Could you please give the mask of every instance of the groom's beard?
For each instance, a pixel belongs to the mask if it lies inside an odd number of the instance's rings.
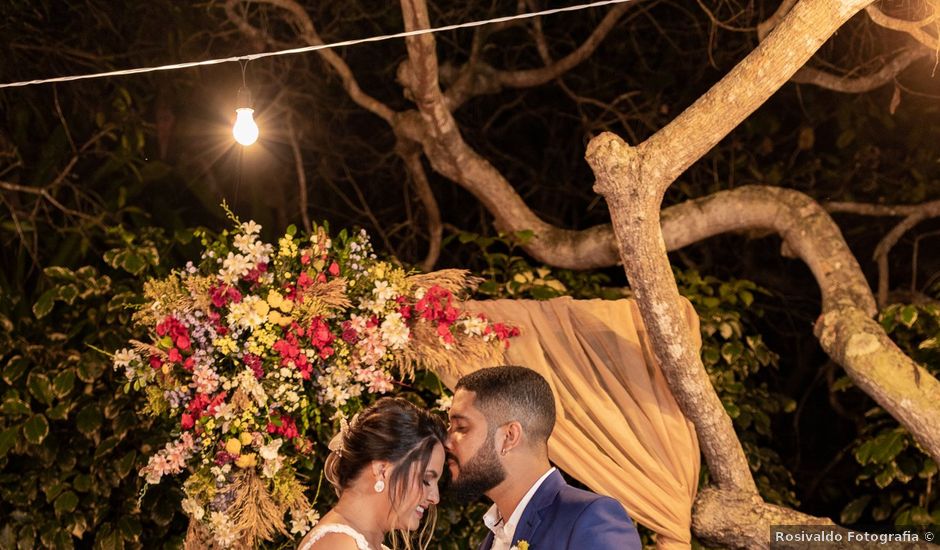
[[[449,491],[451,498],[462,504],[468,503],[477,500],[485,493],[499,484],[506,479],[507,474],[488,438],[487,443],[468,461],[464,464],[458,464],[459,474],[456,480],[452,481]]]

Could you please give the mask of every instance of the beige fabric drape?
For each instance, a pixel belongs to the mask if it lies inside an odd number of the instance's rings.
[[[491,320],[519,326],[523,335],[512,339],[505,363],[527,366],[546,376],[555,394],[559,417],[549,447],[551,461],[596,492],[618,498],[635,520],[658,533],[657,547],[667,549],[690,548],[691,507],[695,496],[700,466],[699,448],[692,424],[682,415],[651,352],[637,306],[633,300],[602,301],[561,298],[546,301],[508,300],[469,302],[467,308],[484,313]],[[700,346],[697,314],[686,300],[688,329]],[[458,374],[462,375],[487,365],[462,365]],[[445,383],[453,387],[454,377],[444,375]]]

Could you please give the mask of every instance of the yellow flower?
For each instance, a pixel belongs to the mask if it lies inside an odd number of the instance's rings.
[[[270,310],[270,308],[267,302],[262,300],[258,300],[253,303],[253,308],[258,315],[262,317],[266,316]]]
[[[213,345],[222,353],[225,355],[229,355],[234,354],[237,350],[237,345],[231,338],[227,337],[223,337],[213,341]]]
[[[517,542],[516,548],[519,550],[529,550],[529,544],[526,540],[521,540]]]
[[[271,290],[267,297],[267,303],[272,307],[277,308],[281,308],[282,303],[284,298],[275,290]]]
[[[253,439],[252,435],[248,432],[242,432],[239,437],[239,440],[242,445],[247,445],[251,443]]]
[[[292,311],[293,307],[293,302],[289,300],[286,299],[281,302],[279,308],[282,311],[286,313],[290,313]]]
[[[257,464],[256,456],[255,453],[247,453],[238,457],[235,462],[236,466],[242,468],[246,468],[255,467]]]
[[[225,445],[225,451],[231,455],[239,455],[241,448],[241,444],[238,439],[232,438],[227,441]]]

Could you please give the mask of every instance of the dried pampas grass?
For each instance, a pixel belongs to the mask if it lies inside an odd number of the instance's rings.
[[[474,290],[483,280],[482,278],[471,276],[469,270],[457,269],[445,269],[427,273],[411,275],[406,278],[406,282],[412,289],[422,288],[427,289],[433,286],[438,286],[456,295],[461,295]]]
[[[261,540],[271,541],[277,533],[288,535],[283,519],[286,508],[278,505],[272,497],[264,481],[251,469],[238,474],[232,484],[235,492],[235,498],[228,511],[241,540],[245,543],[248,548],[255,548]]]
[[[504,356],[504,343],[496,339],[485,341],[481,338],[468,338],[463,335],[457,335],[454,342],[449,349],[445,348],[436,329],[429,323],[421,322],[414,326],[411,333],[412,339],[400,355],[395,357],[395,366],[404,376],[411,376],[419,365],[436,373],[445,373],[453,375],[460,375],[462,369],[458,369],[458,365],[489,365],[502,363]]]

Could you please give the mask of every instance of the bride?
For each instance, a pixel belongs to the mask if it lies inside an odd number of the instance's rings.
[[[382,543],[387,533],[396,532],[401,533],[405,548],[412,549],[411,535],[421,526],[423,517],[427,516],[416,547],[425,550],[433,533],[436,516],[435,506],[439,501],[438,482],[443,472],[445,454],[443,444],[446,437],[446,429],[441,419],[401,398],[383,398],[364,410],[337,434],[330,443],[331,453],[325,463],[325,476],[337,491],[340,500],[301,541],[299,550],[388,550]]]

